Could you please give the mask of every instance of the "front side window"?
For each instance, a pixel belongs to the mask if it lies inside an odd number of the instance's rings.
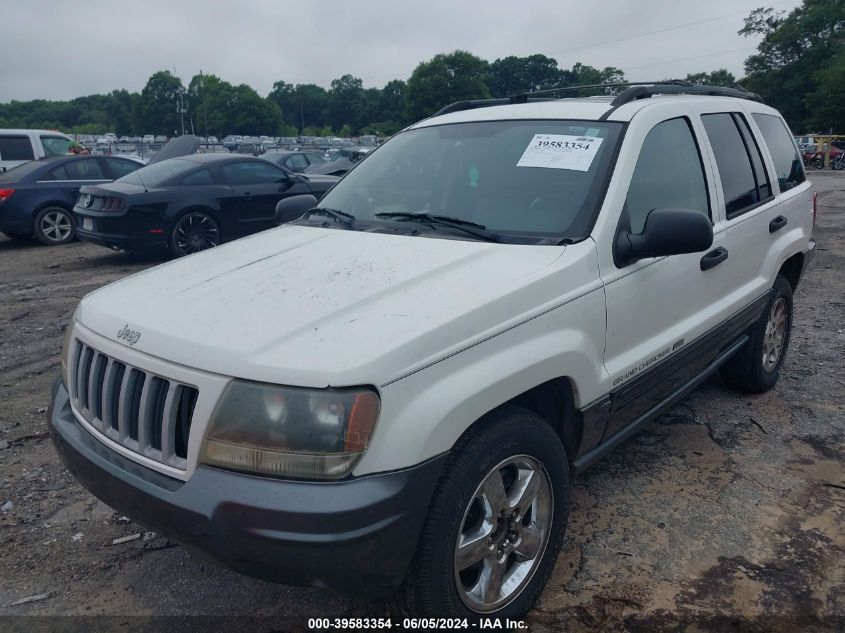
[[[54,136],[40,136],[46,157],[61,156],[67,155],[72,141],[64,137]]]
[[[93,158],[85,158],[77,160],[69,160],[64,166],[70,180],[105,180],[107,179],[102,170],[98,161]]]
[[[215,184],[214,178],[210,171],[206,169],[201,169],[182,178],[179,184],[186,186],[209,185]]]
[[[754,113],[753,118],[760,130],[771,155],[781,192],[791,189],[806,180],[802,159],[788,130],[783,122],[779,117],[758,113]],[[803,139],[809,144],[811,140]]]
[[[642,233],[649,211],[659,208],[677,208],[697,210],[709,216],[709,205],[705,178],[700,155],[690,124],[685,118],[676,118],[658,124],[649,132],[643,144],[630,184],[625,205],[625,210],[631,234]]]
[[[222,166],[222,170],[229,184],[235,186],[240,185],[263,184],[278,183],[286,179],[285,173],[267,162],[240,162]]]
[[[107,163],[113,173],[115,178],[120,178],[137,170],[143,167],[143,165],[134,161],[126,159],[106,158]]]
[[[613,122],[545,120],[506,120],[438,125],[409,130],[394,136],[341,180],[321,202],[323,206],[353,214],[359,222],[387,223],[384,213],[422,213],[445,216],[482,225],[498,234],[506,241],[535,243],[550,239],[583,239],[590,230],[601,201],[622,126]],[[349,152],[338,152],[337,156],[345,157]]]
[[[740,131],[740,124],[731,113],[702,115],[702,120],[715,156],[724,195],[727,219],[731,219],[749,210],[770,196],[765,191],[761,191],[758,184],[759,177],[755,172],[749,151]]]
[[[0,159],[5,160],[34,160],[34,155],[31,140],[26,136],[0,136]]]

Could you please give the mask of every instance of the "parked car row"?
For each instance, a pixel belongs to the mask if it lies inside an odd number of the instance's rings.
[[[59,245],[73,240],[76,235],[76,222],[72,210],[83,186],[109,182],[127,175],[144,167],[143,163],[132,159],[114,156],[62,156],[27,162],[0,175],[0,230],[9,237],[16,240],[35,238],[46,245]]]
[[[0,175],[0,230],[14,240],[36,239],[47,246],[65,244],[75,238],[116,249],[138,252],[157,252],[180,256],[210,248],[223,242],[275,226],[275,204],[287,197],[308,193],[319,199],[339,178],[323,175],[304,176],[264,159],[229,153],[194,153],[196,144],[182,136],[175,145],[165,147],[148,167],[138,160],[117,156],[63,156],[28,162]]]

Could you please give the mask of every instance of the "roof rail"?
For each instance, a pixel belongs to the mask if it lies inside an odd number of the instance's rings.
[[[640,84],[633,85],[622,92],[611,101],[611,107],[616,108],[627,103],[640,99],[662,94],[682,94],[701,95],[724,96],[751,100],[762,102],[760,95],[746,90],[738,86],[733,88],[729,87],[698,85],[686,83],[657,83],[649,85]]]
[[[555,99],[549,98],[527,98],[517,101],[512,97],[506,97],[504,98],[498,98],[471,100],[466,100],[454,102],[442,108],[433,114],[432,117],[438,116],[454,112],[479,108],[520,103],[539,101],[549,101]]]
[[[541,96],[588,89],[601,89],[608,91],[621,88],[626,88],[614,97],[610,104],[612,110],[632,101],[661,94],[688,94],[722,96],[747,99],[762,102],[762,98],[758,94],[745,90],[741,86],[729,87],[698,85],[679,79],[654,82],[624,82],[563,86],[516,94],[503,98],[498,98],[458,101],[445,106],[431,116],[432,117],[459,111],[493,106],[571,98],[567,97]]]

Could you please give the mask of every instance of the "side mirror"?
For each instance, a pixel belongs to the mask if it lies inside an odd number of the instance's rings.
[[[635,235],[626,230],[619,230],[614,245],[614,261],[618,267],[646,258],[700,252],[707,250],[713,243],[713,228],[710,219],[703,212],[694,210],[665,208],[652,210],[648,213],[642,233]]]
[[[317,206],[318,201],[315,196],[308,194],[303,194],[289,197],[282,200],[277,203],[275,209],[275,216],[277,224],[280,225],[300,217],[308,210]]]

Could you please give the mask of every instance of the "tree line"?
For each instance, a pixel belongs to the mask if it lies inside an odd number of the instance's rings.
[[[507,96],[527,91],[566,86],[624,82],[624,73],[617,67],[596,68],[578,62],[570,68],[559,68],[556,60],[541,54],[498,58],[493,63],[461,50],[436,56],[418,65],[407,80],[394,79],[381,88],[365,88],[362,79],[346,74],[332,81],[328,88],[313,84],[296,84],[277,80],[269,94],[263,97],[247,84],[234,85],[214,75],[194,75],[185,87],[180,78],[165,70],[154,73],[139,94],[121,90],[64,101],[34,100],[0,104],[0,127],[55,128],[74,133],[115,132],[118,136],[152,134],[172,135],[182,127],[176,101],[182,100],[187,109],[186,127],[200,135],[320,135],[390,134],[454,101]],[[746,77],[738,83],[761,94],[767,103],[781,110],[795,130],[845,131],[845,3],[841,0],[806,0],[789,14],[768,9],[756,9],[746,19],[740,34],[763,37],[757,52],[745,62]],[[684,78],[694,83],[729,86],[737,84],[737,78],[725,69],[689,74]]]

